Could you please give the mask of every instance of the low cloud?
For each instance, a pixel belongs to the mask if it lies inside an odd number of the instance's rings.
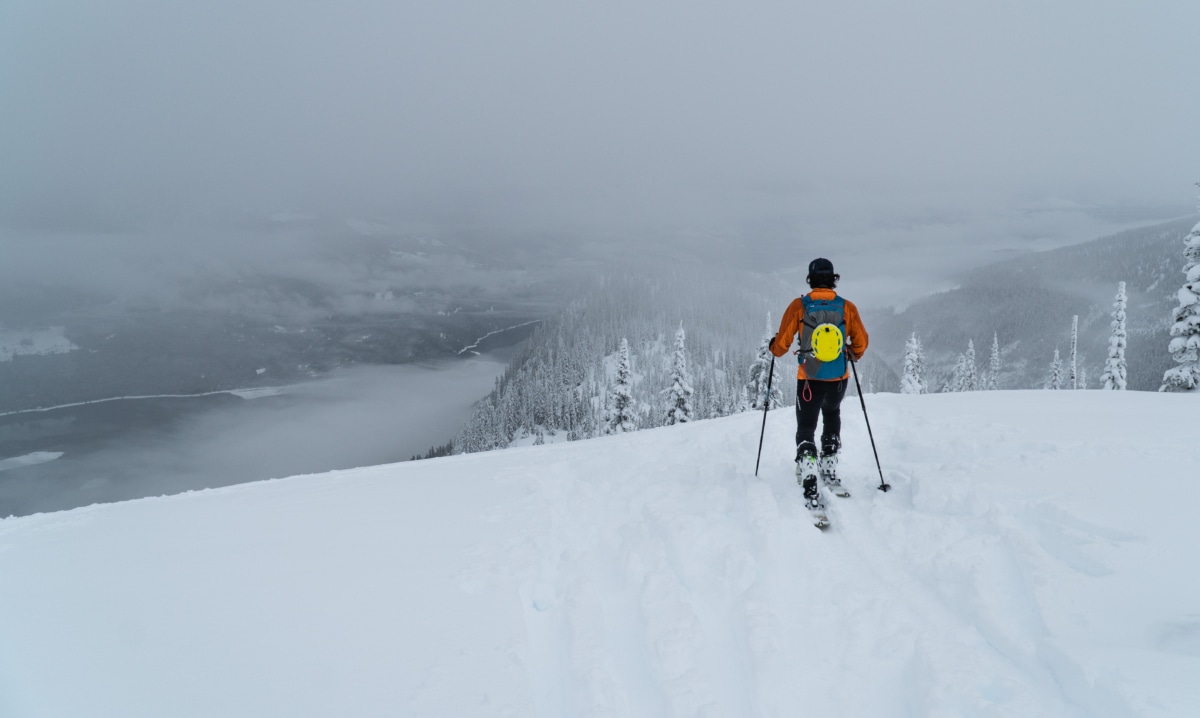
[[[107,437],[97,446],[73,432],[22,445],[22,456],[41,451],[66,451],[64,456],[54,461],[8,470],[0,478],[0,515],[66,509],[87,504],[139,498],[266,479],[407,460],[451,439],[473,411],[473,403],[488,392],[504,364],[480,357],[435,365],[357,368],[338,371],[327,379],[290,388],[283,395],[243,401],[231,399],[215,409],[213,402],[175,402],[159,427],[144,427]]]
[[[949,212],[960,189],[995,196],[1059,196],[1087,204],[1192,206],[1200,97],[1184,92],[1199,61],[1191,31],[1200,21],[1200,6],[1185,3],[1097,4],[1083,0],[954,7],[932,0],[895,5],[864,0],[825,5],[667,2],[650,7],[632,0],[595,4],[517,2],[383,3],[361,0],[332,4],[256,0],[188,5],[119,0],[97,7],[17,0],[0,8],[0,95],[6,98],[0,148],[0,222],[17,228],[98,231],[245,216],[304,215],[404,217],[444,227],[555,231],[730,226],[793,213],[796,206],[826,200],[876,213],[896,200],[939,202]]]

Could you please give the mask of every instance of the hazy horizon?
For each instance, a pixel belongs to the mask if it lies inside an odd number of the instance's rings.
[[[1195,3],[1019,2],[975,8],[924,0],[898,7],[885,3],[609,3],[593,6],[526,0],[498,5],[484,2],[295,4],[272,0],[180,6],[140,0],[115,0],[101,4],[9,2],[0,11],[0,157],[0,225],[23,232],[60,228],[88,232],[159,226],[190,226],[284,213],[386,217],[449,231],[482,230],[500,241],[508,235],[550,233],[567,239],[630,232],[713,232],[719,241],[748,241],[776,227],[855,238],[854,225],[943,224],[968,215],[1012,216],[1049,208],[1160,219],[1193,211],[1200,96],[1186,91],[1200,55],[1191,36],[1200,16]]]

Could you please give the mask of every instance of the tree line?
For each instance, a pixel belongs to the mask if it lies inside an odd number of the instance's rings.
[[[745,326],[744,316],[762,311],[766,300],[757,294],[716,284],[687,272],[648,277],[637,273],[603,278],[540,325],[451,444],[454,454],[482,451],[518,444],[568,441],[723,416],[762,406],[760,387],[766,381],[761,354],[774,330],[768,313],[762,334]],[[789,388],[779,362],[772,390],[780,404],[794,400],[794,387]]]
[[[765,347],[776,331],[763,293],[739,289],[747,283],[678,271],[651,275],[635,272],[601,278],[540,325],[451,443],[430,449],[425,457],[490,450],[515,445],[577,440],[763,409],[769,383],[771,406],[786,406],[795,402],[795,384],[789,361],[775,360]],[[1017,388],[1003,385],[1005,354],[994,332],[986,366],[980,368],[973,339],[938,381],[931,375],[921,341],[915,331],[906,343],[899,392],[911,394]],[[1173,317],[1169,350],[1178,364],[1163,376],[1162,391],[1189,391],[1200,386],[1200,223],[1185,237],[1185,280]],[[1120,282],[1113,302],[1107,356],[1096,386],[1113,391],[1127,389],[1126,282]],[[1078,353],[1079,315],[1072,317],[1066,356],[1056,347],[1040,387],[1051,390],[1089,388],[1089,377]],[[766,316],[760,331],[746,325],[746,316]]]
[[[1177,293],[1178,303],[1172,314],[1168,351],[1177,365],[1165,371],[1159,390],[1172,392],[1193,391],[1200,387],[1200,223],[1185,238],[1184,284]],[[1126,282],[1122,281],[1118,285],[1112,308],[1107,355],[1099,382],[1101,388],[1108,390],[1126,390],[1128,370],[1126,352],[1128,339]],[[987,373],[978,372],[973,340],[969,340],[966,351],[959,355],[953,371],[940,388],[944,393],[1000,388],[1002,361],[998,336],[994,333]],[[1052,390],[1089,388],[1086,367],[1081,364],[1078,352],[1079,318],[1076,314],[1071,321],[1068,355],[1064,358],[1056,347],[1041,388]],[[917,394],[930,392],[921,340],[914,331],[906,343],[901,386],[901,393]]]

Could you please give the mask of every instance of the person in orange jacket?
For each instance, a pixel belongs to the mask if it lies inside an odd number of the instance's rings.
[[[783,315],[778,332],[768,346],[774,356],[781,357],[790,350],[793,341],[798,335],[799,351],[796,445],[797,480],[803,488],[806,507],[823,515],[824,505],[817,479],[838,496],[848,496],[836,473],[837,455],[840,448],[840,405],[847,389],[850,368],[846,360],[859,361],[868,346],[868,336],[856,306],[833,291],[839,279],[830,260],[818,257],[810,263],[806,280],[812,291],[793,300]],[[823,419],[820,457],[814,440],[819,416]]]

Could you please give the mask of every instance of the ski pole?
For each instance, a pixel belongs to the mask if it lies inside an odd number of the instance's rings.
[[[880,485],[878,489],[885,492],[889,491],[891,486],[885,482],[871,428],[858,376],[855,362],[852,358],[850,361],[857,391],[860,399],[860,403],[863,410],[867,428],[881,481]]]
[[[758,455],[756,462],[755,476],[757,477],[759,469],[759,465],[761,460],[761,452],[763,444],[763,439],[765,435],[765,424],[770,403],[771,391],[771,385],[773,377],[774,355],[772,354],[770,369],[768,380],[766,397],[764,401],[764,414],[762,424],[762,429],[760,433],[760,441],[758,449]]]

